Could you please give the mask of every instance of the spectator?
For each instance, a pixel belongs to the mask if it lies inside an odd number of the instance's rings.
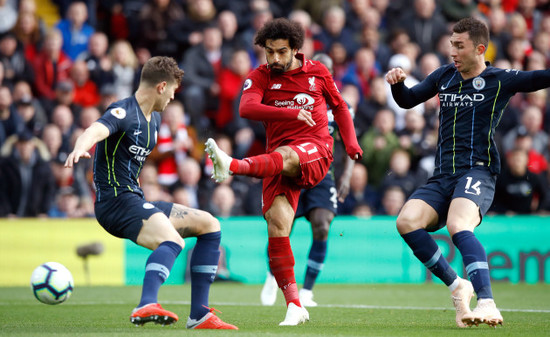
[[[223,10],[225,11],[220,12],[218,16],[217,23],[222,33],[222,41],[223,48],[226,48],[232,50],[243,48],[247,47],[246,46],[241,39],[238,30],[238,24],[236,15],[232,11],[228,10]]]
[[[209,211],[213,215],[217,217],[228,217],[232,216],[241,215],[239,211],[235,209],[235,201],[236,197],[234,192],[230,186],[223,184],[215,187],[208,207]]]
[[[390,186],[383,192],[381,200],[381,206],[377,213],[381,215],[387,215],[396,216],[398,215],[406,200],[405,193],[400,186]]]
[[[3,137],[0,137],[0,147],[7,137],[16,133],[23,126],[23,122],[20,116],[16,113],[15,109],[11,108],[13,100],[11,92],[8,87],[4,86],[0,86],[0,135]]]
[[[197,208],[202,205],[199,204],[199,182],[201,178],[201,169],[199,163],[195,159],[191,157],[186,157],[183,161],[178,167],[178,179],[175,183],[170,186],[170,191],[173,191],[180,187],[184,187],[187,192],[188,201],[191,208]],[[203,193],[204,191],[200,192]]]
[[[155,161],[158,168],[158,181],[163,186],[169,186],[178,181],[178,166],[182,165],[185,160],[195,145],[195,140],[191,138],[186,125],[186,118],[183,106],[179,101],[172,101],[165,109],[162,116],[162,121],[159,132],[157,146],[151,155],[151,159]]]
[[[48,210],[48,217],[55,218],[76,218],[86,216],[79,208],[79,198],[72,187],[68,186],[60,189],[56,196],[55,204]]]
[[[507,29],[507,18],[503,9],[499,7],[492,8],[488,18],[488,25],[490,32],[490,38],[489,45],[486,52],[486,59],[493,63],[498,59],[506,57],[507,53],[507,46],[511,38],[511,37]]]
[[[344,202],[338,204],[338,215],[351,215],[358,205],[365,204],[369,206],[371,210],[375,209],[378,204],[378,194],[368,183],[368,170],[363,164],[356,162],[352,170],[352,175],[350,181],[350,190],[344,201]]]
[[[346,22],[346,18],[344,10],[340,7],[336,6],[332,6],[325,11],[323,15],[323,22],[321,30],[314,38],[317,46],[315,52],[321,52],[328,53],[333,43],[338,42],[344,47],[348,55],[353,55],[358,47],[353,31],[345,26]]]
[[[426,121],[423,115],[417,111],[415,106],[415,108],[407,110],[405,117],[405,128],[398,133],[400,147],[408,151],[412,156],[412,166],[416,168],[420,159],[424,157],[433,155],[436,148],[436,141],[435,137],[431,137],[433,130],[429,127],[426,126]]]
[[[112,77],[109,71],[112,65],[107,52],[109,45],[108,39],[106,34],[102,32],[95,32],[90,38],[88,42],[88,49],[80,55],[79,60],[83,60],[87,65],[90,75],[90,79],[99,87],[108,82],[112,82]]]
[[[62,48],[64,52],[72,61],[76,60],[79,56],[87,50],[88,45],[88,41],[94,32],[94,28],[85,22],[88,18],[88,9],[85,3],[80,1],[77,1],[70,4],[67,11],[66,18],[61,20],[57,23],[56,27],[61,32],[63,41],[63,46]]]
[[[377,188],[379,187],[389,167],[389,162],[392,152],[399,147],[399,140],[394,131],[395,119],[393,112],[387,109],[384,109],[377,112],[372,126],[360,139],[361,148],[364,149],[363,162],[368,169],[369,175],[369,183]]]
[[[407,75],[407,77],[405,81],[405,85],[410,88],[420,82],[412,75],[413,65],[410,58],[403,54],[394,54],[390,59],[388,65],[390,69],[399,67],[403,69]],[[395,101],[391,93],[391,86],[386,82],[386,96],[388,100],[387,103],[388,107],[394,112],[395,116],[395,130],[399,132],[405,127],[405,119],[406,109],[401,108]],[[424,104],[422,103],[415,107],[419,113],[424,113]]]
[[[32,97],[28,96],[23,96],[18,101],[14,102],[15,106],[15,111],[20,117],[25,128],[37,135],[41,132],[46,122],[45,120],[36,114],[36,109],[33,103]]]
[[[62,134],[62,142],[61,151],[69,153],[71,148],[71,139],[72,135],[76,128],[74,121],[73,115],[69,107],[64,105],[59,105],[54,108],[52,115],[52,123],[58,126]]]
[[[63,42],[61,32],[56,29],[52,29],[46,34],[44,44],[40,52],[34,60],[33,65],[35,73],[35,89],[39,98],[50,99],[55,99],[55,88],[57,83],[69,78],[69,71],[72,64],[70,59],[61,49]]]
[[[523,128],[519,130],[515,140],[515,149],[521,149],[527,152],[528,156],[528,161],[527,168],[530,172],[541,175],[545,176],[548,170],[548,162],[544,156],[540,153],[533,149],[533,141],[532,136],[528,133],[526,129]]]
[[[389,169],[382,181],[380,189],[382,195],[393,186],[399,186],[405,194],[405,198],[408,198],[416,188],[423,184],[427,181],[427,177],[417,174],[411,167],[411,160],[410,153],[402,149],[396,149],[391,156],[389,164]]]
[[[62,135],[61,131],[57,125],[53,124],[47,124],[43,129],[41,138],[47,148],[50,155],[54,160],[58,160],[62,162],[66,160],[68,153],[64,151],[60,151],[62,144]]]
[[[196,46],[186,51],[183,59],[182,68],[185,69],[185,75],[183,81],[183,99],[185,110],[190,114],[190,124],[198,130],[202,130],[208,127],[209,123],[207,117],[214,118],[214,114],[219,106],[219,101],[220,87],[218,82],[218,78],[221,68],[228,63],[231,51],[223,48],[221,30],[216,26],[209,26],[203,30],[204,37],[204,41]]]
[[[475,16],[477,9],[477,2],[473,0],[449,0],[441,2],[442,12],[447,22],[457,22],[461,19],[468,17]]]
[[[12,96],[14,102],[26,101],[30,100],[34,108],[37,122],[41,125],[45,125],[48,121],[47,115],[45,110],[42,104],[37,98],[33,96],[33,92],[31,86],[28,82],[22,80],[16,82],[13,88]]]
[[[136,74],[138,67],[138,59],[131,44],[125,40],[119,40],[112,45],[110,54],[112,65],[112,69],[111,69],[113,80],[113,84],[118,100],[131,96],[134,92],[134,86]]]
[[[376,63],[377,63],[376,67],[382,71],[386,71],[388,68],[388,63],[391,56],[391,51],[389,47],[381,40],[380,36],[380,32],[375,28],[365,26],[361,31],[361,45],[370,49],[374,51],[375,55]]]
[[[363,47],[354,54],[354,61],[348,68],[342,79],[342,85],[350,84],[355,85],[359,90],[361,94],[361,97],[368,97],[370,94],[370,83],[372,79],[378,75],[378,71],[375,66],[375,56],[373,50]]]
[[[20,3],[20,9],[16,24],[13,29],[13,31],[18,40],[22,45],[25,57],[27,61],[32,62],[38,54],[44,39],[46,29],[36,13],[36,5],[33,0],[22,0]]]
[[[240,48],[239,50],[235,50],[231,56],[231,61],[227,67],[223,67],[218,77],[218,84],[220,88],[219,101],[219,107],[215,116],[212,122],[217,131],[222,131],[231,123],[238,114],[235,108],[238,103],[236,101],[241,91],[244,81],[252,68],[250,58],[246,50]]]
[[[153,56],[163,55],[178,58],[181,54],[183,49],[178,42],[177,36],[175,36],[178,29],[182,24],[185,17],[184,11],[179,1],[169,0],[149,0],[141,9],[139,14],[140,38],[138,45],[147,48]]]
[[[413,9],[412,11],[404,11],[400,21],[403,28],[410,34],[411,40],[415,42],[420,46],[422,53],[433,52],[436,50],[436,44],[439,39],[448,32],[447,26],[443,17],[436,9],[436,0],[414,0]]]
[[[96,121],[101,117],[101,113],[98,108],[92,106],[92,107],[83,108],[80,117],[78,125],[79,128],[84,129],[88,128],[92,123]]]
[[[42,104],[49,121],[53,120],[52,119],[53,111],[57,105],[63,105],[69,107],[73,115],[73,119],[78,123],[80,114],[82,110],[82,106],[74,102],[75,91],[74,90],[74,85],[71,79],[66,80],[60,81],[56,84],[55,89],[55,97],[53,100],[45,99],[42,100]]]
[[[530,134],[533,140],[533,149],[538,152],[546,156],[548,154],[547,150],[549,142],[549,136],[542,128],[543,115],[541,109],[538,107],[532,105],[525,108],[521,116],[521,124],[506,133],[502,141],[502,145],[504,152],[507,152],[514,148],[514,145],[517,135],[523,132]]]
[[[0,34],[7,32],[12,29],[16,22],[18,15],[16,8],[16,4],[15,0],[2,0],[0,3],[0,16],[3,20],[0,20]]]
[[[70,76],[74,86],[74,91],[73,102],[83,107],[95,106],[100,102],[100,98],[97,86],[90,78],[90,74],[87,66],[84,61],[76,61],[73,65],[70,71]]]
[[[213,0],[191,0],[187,2],[187,6],[185,10],[186,16],[179,29],[177,29],[174,38],[183,46],[184,50],[197,45],[206,41],[207,37],[203,34],[206,28],[210,26],[214,26],[216,24],[215,19],[217,12],[216,8],[214,5]]]
[[[31,84],[34,80],[34,72],[31,65],[25,57],[24,50],[18,43],[15,34],[11,32],[7,32],[0,36],[0,61],[3,65],[4,69],[4,75],[3,84],[8,85],[12,87],[18,80],[23,80]]]
[[[513,149],[507,155],[506,164],[496,183],[495,192],[495,199],[492,208],[495,212],[509,215],[520,214],[529,214],[538,212],[545,201],[548,187],[544,183],[540,176],[529,171],[528,168],[528,153],[522,149]]]
[[[364,99],[358,105],[354,121],[359,139],[368,129],[371,126],[378,111],[382,109],[389,109],[387,103],[387,95],[384,78],[380,77],[375,77],[372,81],[370,95]]]
[[[34,136],[30,130],[24,129],[17,134],[15,143],[11,152],[8,156],[0,158],[0,216],[17,217],[45,217],[54,199],[54,194],[55,188],[51,170],[47,162],[42,159],[38,152],[36,142],[40,141]]]

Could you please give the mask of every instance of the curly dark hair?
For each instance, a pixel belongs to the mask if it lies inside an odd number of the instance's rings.
[[[172,57],[160,56],[156,56],[151,58],[144,64],[141,75],[140,81],[146,84],[153,86],[163,81],[170,82],[174,82],[180,84],[184,74],[184,70],[180,69],[176,61]]]
[[[269,39],[273,40],[282,39],[288,40],[290,48],[294,50],[301,49],[304,43],[305,33],[302,27],[299,23],[283,18],[278,18],[266,23],[257,33],[255,37],[254,43],[262,47],[266,47],[266,41]]]
[[[470,17],[459,20],[453,27],[453,32],[458,34],[466,32],[469,34],[469,38],[473,41],[475,47],[476,45],[482,44],[487,48],[489,41],[489,31],[485,23],[477,19]]]

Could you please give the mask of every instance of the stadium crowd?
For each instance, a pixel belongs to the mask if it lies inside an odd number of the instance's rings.
[[[326,53],[333,59],[335,83],[355,114],[356,133],[365,156],[353,169],[349,195],[339,206],[339,213],[366,216],[377,214],[397,215],[408,196],[432,174],[437,136],[438,96],[408,111],[397,106],[384,79],[385,71],[400,66],[408,75],[405,85],[412,86],[442,64],[450,63],[450,26],[461,18],[472,16],[484,19],[490,29],[491,39],[485,58],[500,68],[527,70],[550,68],[550,0],[316,0],[114,0],[46,0],[57,5],[59,20],[50,27],[38,13],[41,0],[0,0],[0,217],[84,217],[93,215],[94,186],[92,180],[93,160],[84,160],[71,169],[62,167],[78,135],[99,117],[112,102],[132,95],[139,81],[141,67],[150,56],[162,55],[174,57],[185,72],[182,86],[163,114],[157,146],[141,170],[140,181],[147,200],[164,200],[206,210],[217,216],[261,215],[261,180],[236,175],[218,185],[211,180],[212,164],[204,152],[204,141],[211,136],[224,151],[236,158],[255,155],[265,150],[265,131],[260,123],[240,118],[237,111],[242,85],[250,71],[266,61],[263,49],[253,45],[254,33],[270,18],[287,17],[300,23],[306,31],[306,40],[302,51],[308,59],[319,53]],[[550,157],[550,96],[549,89],[512,97],[495,135],[503,158],[503,171],[498,179],[492,212],[502,214],[544,214],[550,212],[549,163]],[[335,156],[346,155],[337,142]]]

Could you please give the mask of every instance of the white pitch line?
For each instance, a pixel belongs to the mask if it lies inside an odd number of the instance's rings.
[[[429,311],[438,310],[436,311],[447,310],[454,311],[454,308],[446,307],[428,307],[406,306],[382,306],[374,305],[352,304],[326,304],[324,305],[320,304],[316,307],[325,308],[363,309],[388,310],[416,310]],[[63,304],[64,306],[75,305],[73,306],[94,305],[102,304],[105,305],[121,305],[125,304],[130,305],[134,305],[134,302],[118,301],[103,301],[99,302],[95,301],[89,301],[73,303],[69,302]],[[550,309],[507,309],[499,308],[500,311],[505,312],[537,313],[550,313]],[[243,306],[263,307],[260,303],[227,302],[226,302],[211,302],[212,305]],[[190,305],[190,301],[161,301],[162,304],[179,305]],[[10,305],[14,305],[14,303],[0,302],[0,306]]]

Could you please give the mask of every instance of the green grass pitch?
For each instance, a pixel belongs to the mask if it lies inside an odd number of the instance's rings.
[[[285,313],[283,298],[280,292],[275,306],[265,308],[258,303],[261,286],[230,283],[214,283],[211,292],[211,306],[223,312],[218,315],[224,320],[240,327],[240,331],[191,331],[184,328],[189,310],[190,286],[163,286],[158,298],[166,309],[176,312],[181,318],[176,324],[164,327],[150,323],[138,328],[129,322],[129,314],[139,299],[141,288],[133,286],[121,287],[93,287],[77,286],[69,301],[59,305],[44,305],[35,299],[30,288],[0,288],[0,336],[181,336],[185,335],[206,336],[409,336],[550,336],[550,284],[518,285],[499,283],[493,285],[495,298],[504,318],[504,326],[495,328],[485,325],[464,329],[456,328],[454,321],[454,313],[447,288],[440,284],[402,285],[374,284],[354,285],[317,285],[314,291],[319,307],[309,309],[310,321],[303,325],[292,327],[279,327],[278,323],[283,320]]]

